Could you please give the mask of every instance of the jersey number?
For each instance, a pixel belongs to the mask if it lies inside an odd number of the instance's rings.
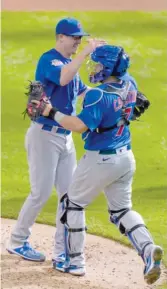
[[[132,109],[132,107],[129,107],[125,109],[126,119],[128,119],[131,113]],[[123,132],[124,128],[124,125],[121,125],[118,130],[116,134],[116,136],[121,136]]]

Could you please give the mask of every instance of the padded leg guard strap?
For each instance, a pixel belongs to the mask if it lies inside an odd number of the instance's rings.
[[[85,263],[83,251],[84,250],[85,232],[87,228],[85,226],[85,213],[83,208],[73,203],[68,199],[66,199],[65,202],[65,208],[64,213],[61,219],[65,226],[65,230],[66,232],[65,236],[66,240],[65,241],[67,248],[67,252],[70,259],[70,264],[75,265],[84,266]]]
[[[149,245],[153,244],[153,240],[151,236],[144,223],[143,219],[140,214],[139,214],[135,211],[128,209],[121,209],[123,210],[115,211],[110,211],[111,216],[110,217],[111,222],[112,222],[117,225],[121,233],[126,235],[129,239],[135,249],[138,251],[139,255],[143,257],[145,248]]]

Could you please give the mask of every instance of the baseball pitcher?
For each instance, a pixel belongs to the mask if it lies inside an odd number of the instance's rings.
[[[30,127],[27,132],[25,141],[28,159],[31,188],[31,192],[27,198],[21,210],[15,227],[12,233],[7,250],[11,253],[17,254],[25,259],[32,261],[44,261],[45,257],[43,253],[39,252],[30,246],[28,239],[30,235],[32,226],[38,214],[50,196],[52,191],[53,186],[55,186],[58,194],[58,203],[56,223],[57,227],[55,239],[55,246],[53,255],[53,259],[59,261],[64,259],[64,227],[60,221],[60,217],[62,208],[59,200],[66,194],[76,166],[76,156],[75,149],[70,129],[64,129],[57,121],[42,116],[38,118],[31,118],[32,122]],[[37,65],[36,74],[36,80],[41,82],[52,106],[58,107],[64,114],[71,115],[75,115],[77,97],[85,94],[87,87],[81,80],[78,73],[78,70],[85,59],[97,46],[105,42],[98,40],[91,40],[78,55],[71,59],[71,55],[75,54],[83,36],[87,36],[78,20],[71,18],[66,18],[59,21],[56,27],[56,47],[42,54]],[[36,95],[30,83],[30,90],[34,96]],[[29,106],[29,112],[33,108]]]

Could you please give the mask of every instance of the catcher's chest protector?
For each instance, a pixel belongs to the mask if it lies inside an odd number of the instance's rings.
[[[130,86],[130,82],[126,82],[126,85],[122,88],[117,88],[111,85],[108,85],[105,89],[106,92],[112,93],[117,95],[121,98],[122,102],[122,111],[121,116],[122,116],[121,120],[112,126],[108,127],[100,127],[95,130],[98,133],[102,133],[107,131],[112,130],[122,125],[128,125],[130,124],[129,120],[127,120],[125,111],[125,107],[126,101],[128,94]]]

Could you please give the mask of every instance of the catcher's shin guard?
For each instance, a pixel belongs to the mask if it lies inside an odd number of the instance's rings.
[[[66,210],[68,199],[68,197],[66,193],[61,199],[60,201],[62,206],[62,210],[63,214],[61,218],[61,221],[64,225],[64,244],[65,258],[64,267],[64,271],[66,271],[66,268],[70,267],[69,266],[70,261],[68,249],[67,243],[67,239],[68,233],[67,228],[65,224],[66,220]]]
[[[137,251],[140,256],[144,259],[145,252],[149,246],[147,245],[153,244],[153,240],[151,236],[144,223],[143,219],[139,213],[130,209],[121,209],[123,210],[115,211],[109,211],[110,213],[110,221],[115,224],[116,224],[122,234],[125,234],[129,239],[133,246]]]
[[[64,207],[64,213],[61,219],[61,222],[64,223],[65,227],[65,235],[66,257],[66,264],[71,265],[83,266],[84,268],[85,263],[83,249],[84,251],[85,231],[86,230],[85,223],[85,213],[83,208],[71,202],[67,197],[64,201],[65,206]]]

